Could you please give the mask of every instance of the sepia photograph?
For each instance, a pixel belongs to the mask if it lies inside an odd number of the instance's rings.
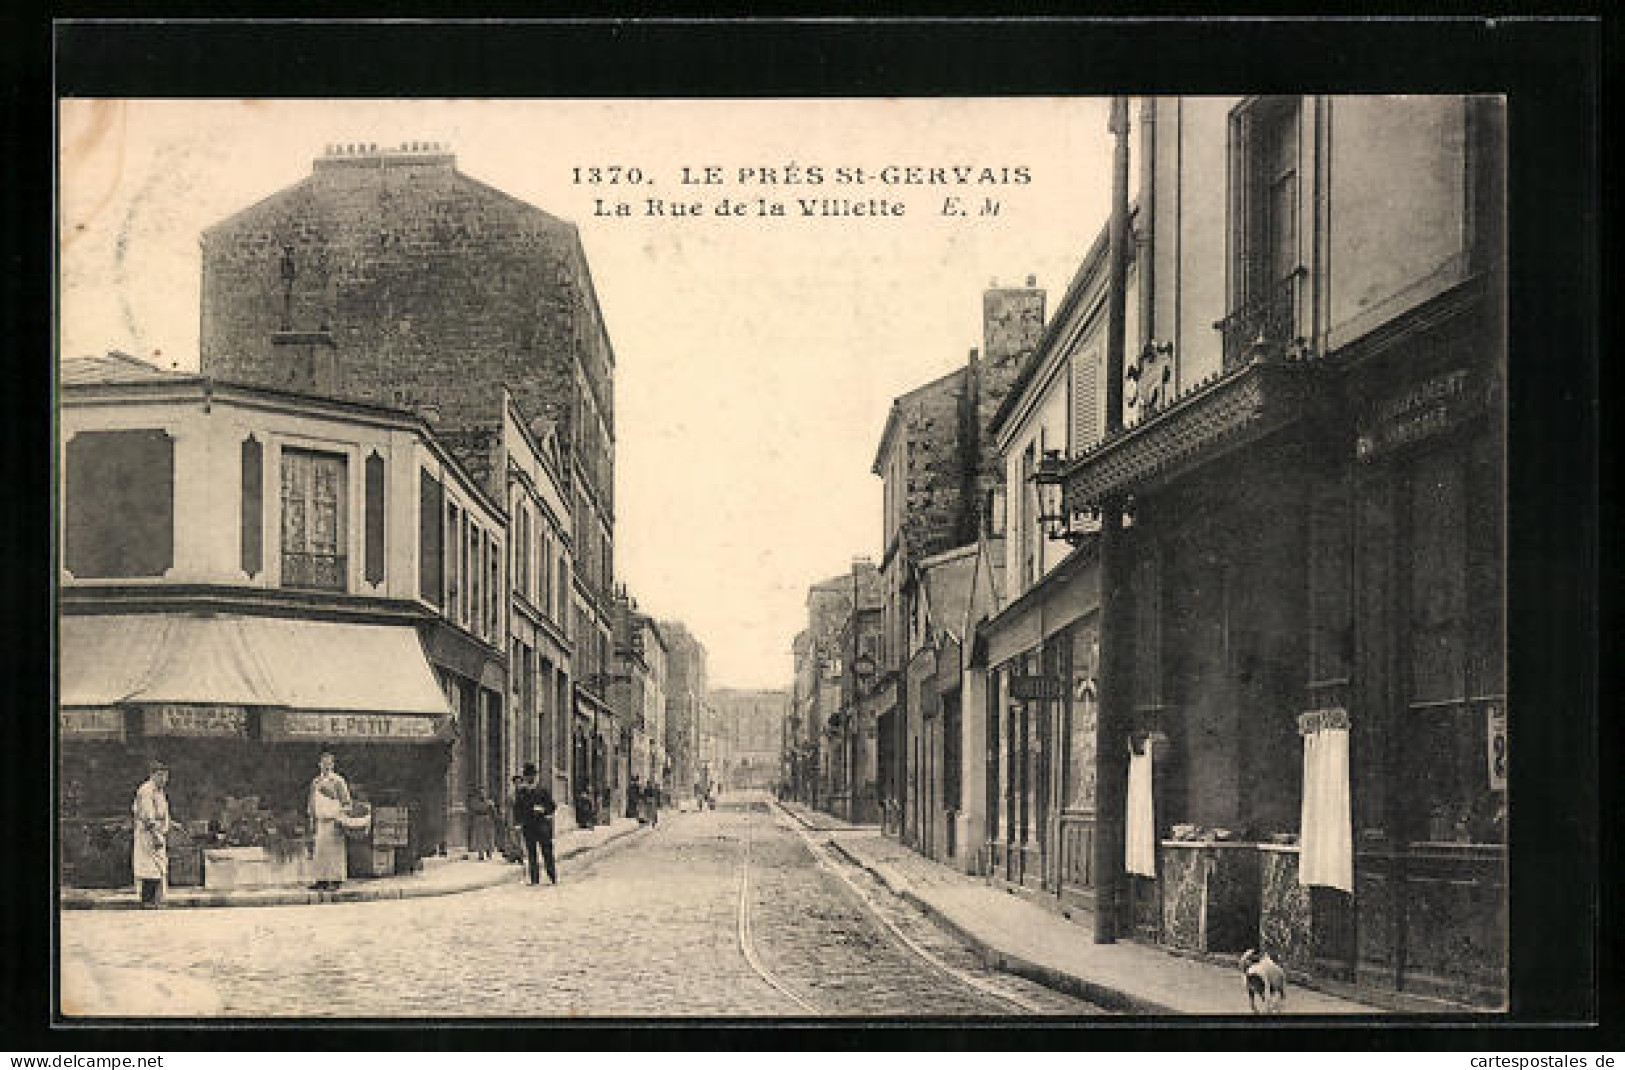
[[[1508,1009],[1508,854],[1505,99],[1494,95],[1299,95],[680,100],[62,98],[58,105],[56,856],[59,1008],[62,1019],[769,1017],[1406,1016]]]

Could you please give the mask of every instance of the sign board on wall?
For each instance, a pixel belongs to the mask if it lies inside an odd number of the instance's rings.
[[[1485,705],[1487,732],[1487,758],[1490,787],[1494,790],[1505,790],[1507,785],[1507,734],[1505,706],[1500,702],[1490,702]]]
[[[1482,411],[1488,396],[1487,383],[1467,369],[1456,369],[1417,381],[1401,392],[1381,399],[1359,420],[1356,454],[1360,461],[1370,461],[1408,445],[1447,431]]]
[[[1009,697],[1016,700],[1059,700],[1066,696],[1065,686],[1061,678],[1050,676],[1012,676],[1009,680]]]
[[[434,742],[443,738],[442,718],[424,715],[357,713],[319,713],[296,711],[277,711],[266,716],[266,734],[277,738],[318,742]]]
[[[231,705],[186,705],[160,704],[143,707],[143,732],[149,736],[207,737],[214,738],[248,738],[246,707]]]
[[[122,741],[125,737],[125,725],[123,711],[113,707],[64,707],[59,710],[59,732],[64,739]]]

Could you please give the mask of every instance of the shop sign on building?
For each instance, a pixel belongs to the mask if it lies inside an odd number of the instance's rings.
[[[105,707],[64,707],[59,710],[59,729],[62,737],[78,740],[107,740],[122,741],[125,737],[125,727],[123,711],[117,708]]]
[[[1058,700],[1065,697],[1065,688],[1062,680],[1057,677],[1041,676],[1011,676],[1009,686],[1010,698],[1017,700]]]
[[[229,705],[183,705],[161,704],[144,707],[143,713],[143,731],[148,736],[208,737],[247,738],[247,711],[245,707]]]
[[[392,741],[432,741],[440,738],[439,718],[428,716],[356,713],[317,713],[281,710],[271,721],[271,732],[288,739],[337,742]]]
[[[1487,754],[1489,782],[1492,790],[1505,790],[1507,774],[1507,731],[1505,706],[1499,702],[1492,702],[1485,705],[1487,733]]]
[[[1397,394],[1380,399],[1360,422],[1355,451],[1359,460],[1370,461],[1408,445],[1441,433],[1465,421],[1482,409],[1486,394],[1485,385],[1466,369],[1456,369],[1423,379]]]

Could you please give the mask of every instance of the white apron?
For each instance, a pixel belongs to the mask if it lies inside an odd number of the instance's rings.
[[[347,876],[345,836],[338,819],[350,799],[347,783],[336,773],[313,779],[310,791],[309,809],[313,828],[313,879],[319,881],[344,881]],[[324,784],[335,790],[338,797],[334,798],[319,790]]]
[[[132,864],[134,878],[138,881],[145,880],[167,881],[168,864],[167,853],[167,834],[170,828],[170,815],[166,794],[149,779],[141,785],[136,794],[132,809],[134,821]]]

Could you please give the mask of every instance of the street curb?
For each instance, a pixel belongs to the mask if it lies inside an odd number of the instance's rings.
[[[841,825],[829,826],[815,825],[798,811],[791,808],[779,800],[773,800],[779,810],[788,815],[805,829],[812,832],[840,833],[847,832],[881,832],[881,826],[877,824],[856,824],[842,821]],[[828,815],[823,815],[835,821],[842,820]],[[812,811],[815,815],[821,812]]]
[[[303,889],[259,895],[251,899],[235,898],[224,892],[213,895],[191,896],[184,900],[171,900],[164,905],[166,910],[229,907],[251,907],[297,905],[321,905],[426,898],[460,894],[498,886],[523,879],[524,873],[522,865],[517,872],[506,869],[473,880],[453,885],[433,887],[402,886],[372,889],[364,887],[341,889],[335,892],[321,892]],[[577,845],[558,853],[555,860],[561,862],[594,852],[651,830],[648,826],[639,825],[606,835],[601,841]],[[59,908],[63,910],[142,910],[140,902],[134,899],[98,900],[59,900]]]
[[[905,879],[883,863],[871,863],[858,857],[837,840],[828,840],[831,848],[850,862],[875,876],[889,890],[944,927],[972,948],[985,965],[1028,980],[1115,1012],[1140,1015],[1172,1015],[1181,1013],[1175,1008],[1136,996],[1124,990],[1038,963],[1000,948],[960,924],[945,912],[917,894]]]

